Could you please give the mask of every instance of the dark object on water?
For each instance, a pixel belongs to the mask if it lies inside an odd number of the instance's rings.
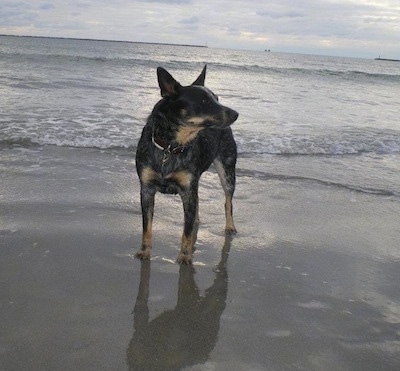
[[[400,62],[400,60],[396,59],[389,59],[378,57],[379,58],[375,58],[375,60],[384,61]]]

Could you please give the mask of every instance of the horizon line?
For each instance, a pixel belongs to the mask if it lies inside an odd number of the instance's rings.
[[[208,48],[208,45],[190,44],[170,43],[160,42],[138,41],[129,41],[121,40],[103,39],[84,38],[74,37],[51,36],[22,35],[6,34],[0,34],[0,36],[15,37],[38,38],[46,38],[57,39],[70,40],[93,41],[111,42],[126,43],[146,44],[155,45],[159,45],[176,46],[193,47],[204,48]]]

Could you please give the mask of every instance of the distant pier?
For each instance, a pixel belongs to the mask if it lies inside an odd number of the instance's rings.
[[[382,61],[389,61],[396,62],[400,62],[400,60],[396,59],[390,59],[378,57],[379,58],[375,58],[375,60]]]

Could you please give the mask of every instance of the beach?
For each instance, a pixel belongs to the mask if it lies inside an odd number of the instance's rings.
[[[259,179],[240,172],[246,160],[239,160],[234,210],[238,234],[231,239],[224,236],[223,196],[217,174],[212,170],[203,175],[200,188],[200,224],[193,267],[175,264],[182,228],[182,208],[179,197],[160,195],[156,198],[153,257],[149,264],[132,258],[141,240],[141,220],[139,198],[139,185],[134,166],[134,154],[126,151],[83,149],[49,146],[28,147],[14,146],[0,151],[2,218],[0,236],[0,266],[2,330],[0,336],[0,368],[6,370],[127,370],[240,370],[397,370],[400,364],[399,303],[400,254],[399,201],[391,196],[376,196],[305,180]]]
[[[400,86],[399,63],[366,59],[121,42],[0,36],[0,370],[217,370],[391,371],[400,369],[400,133],[398,125]],[[151,261],[142,262],[133,258],[141,243],[142,221],[135,153],[142,129],[154,105],[161,99],[156,72],[158,65],[168,70],[184,86],[193,82],[207,63],[206,86],[218,95],[220,103],[240,113],[232,129],[238,147],[237,184],[233,206],[237,236],[225,237],[224,194],[214,167],[202,175],[199,192],[200,222],[192,267],[176,264],[183,227],[183,210],[179,196],[156,194],[153,232],[153,253]]]

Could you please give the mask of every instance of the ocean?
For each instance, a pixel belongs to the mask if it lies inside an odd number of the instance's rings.
[[[385,196],[400,197],[400,63],[350,58],[166,45],[63,39],[14,37],[0,36],[0,146],[47,146],[87,147],[102,150],[117,150],[134,152],[142,129],[153,106],[160,98],[155,69],[161,65],[185,86],[193,82],[204,65],[208,65],[206,85],[218,95],[222,103],[238,111],[240,116],[232,128],[239,148],[238,174],[264,178],[277,178],[320,183]]]

